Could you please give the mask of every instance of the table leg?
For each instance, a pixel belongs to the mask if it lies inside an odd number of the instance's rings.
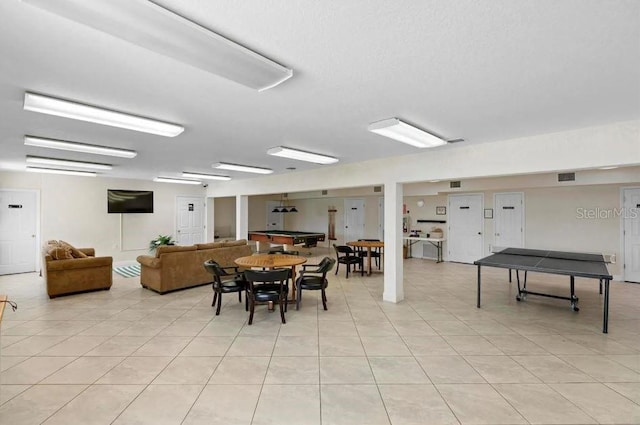
[[[368,274],[369,277],[372,273],[371,256],[371,247],[368,247],[367,256]]]
[[[292,282],[290,292],[289,302],[291,303],[296,301],[296,267],[295,265],[291,267],[292,273],[291,271],[292,277]]]
[[[479,264],[477,267],[477,308],[480,308],[481,302],[481,267]]]
[[[604,302],[603,325],[603,333],[608,333],[608,321],[609,299],[609,292],[610,280],[606,279],[604,281]]]

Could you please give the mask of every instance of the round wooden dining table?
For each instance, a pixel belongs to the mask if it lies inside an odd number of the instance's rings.
[[[258,254],[254,255],[237,258],[234,262],[237,266],[246,268],[259,267],[265,269],[292,267],[292,283],[290,290],[289,302],[295,302],[296,291],[295,290],[296,271],[295,270],[296,266],[303,264],[307,262],[307,258],[302,256],[283,254]]]
[[[384,248],[384,241],[369,241],[361,240],[359,241],[353,241],[347,242],[348,247],[349,246],[363,248],[367,248],[367,275],[372,275],[371,254],[373,248]],[[384,261],[381,257],[378,261]]]

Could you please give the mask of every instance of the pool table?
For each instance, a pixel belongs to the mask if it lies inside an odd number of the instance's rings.
[[[308,232],[275,230],[265,230],[263,231],[251,231],[247,233],[250,241],[257,241],[257,250],[260,251],[260,243],[265,242],[275,244],[283,244],[285,250],[290,250],[295,244],[303,244],[307,245],[309,238],[315,238],[319,243],[325,240],[325,233]]]

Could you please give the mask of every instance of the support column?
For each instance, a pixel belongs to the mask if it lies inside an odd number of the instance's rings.
[[[385,183],[384,195],[384,285],[383,300],[396,303],[404,300],[403,273],[403,235],[402,228],[403,188],[403,184],[395,182]]]
[[[248,239],[248,196],[244,195],[236,195],[236,240],[244,239]]]

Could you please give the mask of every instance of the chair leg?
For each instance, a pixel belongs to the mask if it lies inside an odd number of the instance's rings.
[[[216,315],[218,315],[220,314],[221,306],[221,294],[222,293],[218,294],[217,301]]]
[[[360,263],[360,266],[361,276],[364,276],[364,262]]]
[[[325,292],[325,291],[324,287],[321,291],[321,296],[324,310],[326,311],[327,309],[327,300]]]
[[[337,266],[334,274],[337,275],[339,270],[339,264],[341,263],[337,262]]]
[[[238,297],[240,304],[242,300],[241,295],[242,291],[238,291]]]
[[[346,279],[348,279],[350,270],[350,264],[347,264],[346,267],[347,268],[346,275]]]
[[[253,325],[252,324],[254,313],[255,302],[252,296],[250,303],[250,312],[248,324],[251,325]]]
[[[245,311],[248,311],[248,290],[247,292],[245,288]]]
[[[283,301],[281,296],[279,302],[280,306],[280,310],[281,318],[283,324],[286,324],[285,316],[284,311],[284,309],[286,305],[286,302],[284,307],[283,305]]]
[[[296,291],[296,310],[299,310],[300,306],[301,300],[302,289],[300,285],[298,285]]]
[[[214,294],[212,303],[211,305],[212,307],[216,304],[217,296],[218,295],[216,291],[214,289]]]

